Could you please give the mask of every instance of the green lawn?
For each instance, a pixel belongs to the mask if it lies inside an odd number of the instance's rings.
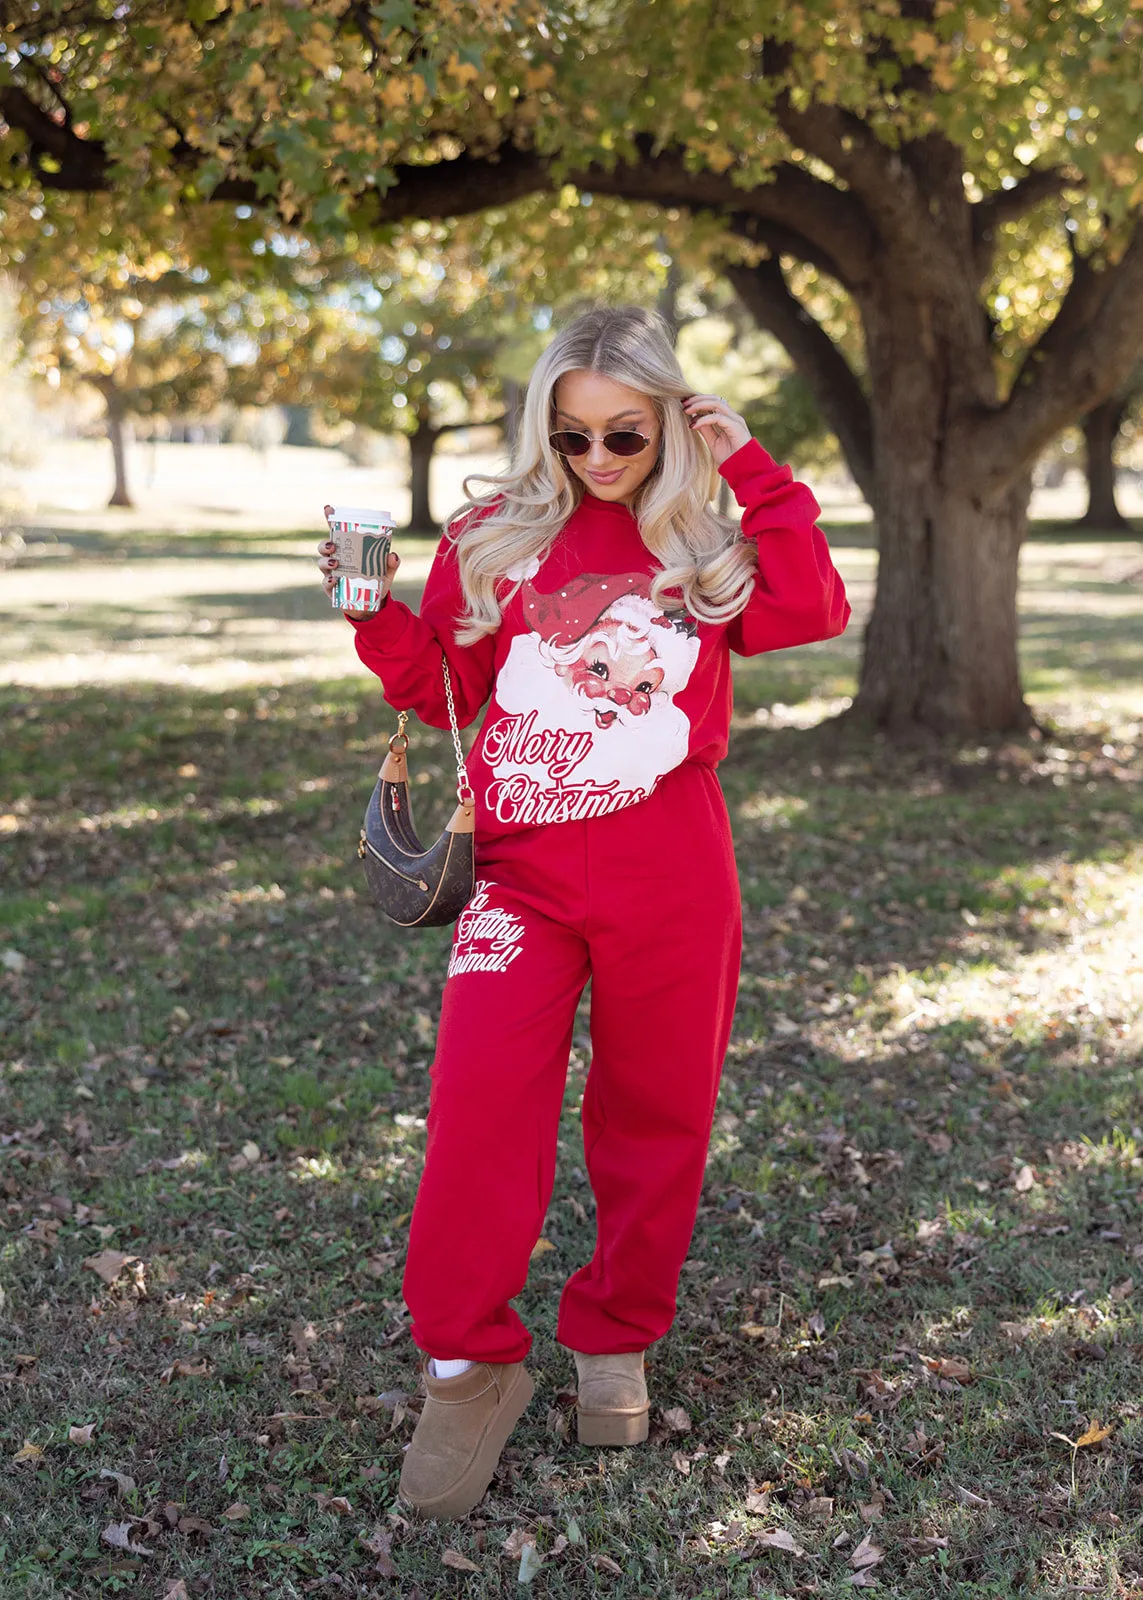
[[[746,961],[706,1186],[675,1328],[650,1354],[652,1440],[631,1452],[589,1453],[569,1438],[574,1366],[552,1337],[559,1284],[591,1251],[593,1220],[576,1119],[591,1048],[582,1024],[569,1071],[557,1190],[520,1310],[535,1332],[536,1397],[483,1506],[461,1525],[419,1524],[396,1507],[396,1479],[417,1406],[399,1274],[423,1145],[428,1073],[449,931],[407,936],[383,923],[362,894],[352,846],[386,726],[373,679],[347,665],[319,680],[254,656],[244,681],[149,682],[117,671],[133,642],[194,640],[202,616],[223,620],[195,648],[224,671],[233,630],[269,622],[282,661],[299,648],[290,628],[332,628],[315,594],[249,597],[255,559],[238,553],[229,589],[195,587],[206,547],[124,555],[93,540],[71,567],[79,585],[116,562],[184,561],[184,599],[73,602],[66,616],[0,600],[14,681],[0,691],[0,1179],[9,1223],[3,1247],[0,1596],[197,1596],[515,1594],[525,1542],[542,1558],[531,1592],[556,1596],[848,1596],[863,1580],[896,1597],[1143,1596],[1143,1219],[1143,1024],[1143,595],[1139,544],[1041,540],[1025,560],[1025,671],[1045,736],[910,752],[839,738],[822,718],[852,693],[858,637],[741,664],[734,744],[722,774],[735,821],[746,906]],[[445,813],[448,741],[421,730],[414,745],[427,833]],[[27,662],[99,647],[103,682],[37,681]],[[854,535],[854,591],[872,575]]]

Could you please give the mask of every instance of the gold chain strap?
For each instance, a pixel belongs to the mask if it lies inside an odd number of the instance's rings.
[[[448,663],[442,652],[442,662],[446,700],[450,722],[450,727],[456,759],[457,779],[457,798],[462,805],[467,807],[474,803],[474,795],[467,773],[462,746],[460,741]]]
[[[475,797],[468,777],[463,750],[460,740],[450,675],[447,660],[442,656],[442,661],[446,701],[449,715],[450,729],[456,758],[457,784],[456,790],[458,801],[467,808],[474,804]],[[395,753],[403,753],[408,747],[408,739],[405,730],[410,712],[401,710],[398,714],[398,732],[389,739],[389,749]]]

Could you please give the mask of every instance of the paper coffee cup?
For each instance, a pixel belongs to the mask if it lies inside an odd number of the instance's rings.
[[[350,507],[332,507],[328,519],[330,535],[338,562],[338,569],[332,595],[333,606],[340,609],[374,611],[380,607],[394,523],[392,515],[384,510]]]

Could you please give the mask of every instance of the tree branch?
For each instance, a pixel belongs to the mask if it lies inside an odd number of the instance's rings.
[[[990,268],[997,229],[1006,223],[1017,220],[1044,200],[1057,196],[1078,179],[1059,168],[1036,168],[1028,171],[1010,187],[995,190],[971,207],[974,251],[981,277],[985,276]]]
[[[655,152],[650,136],[638,137],[639,161],[633,165],[620,164],[610,171],[595,166],[567,175],[577,186],[587,191],[689,210],[729,211],[786,227],[799,236],[806,259],[820,266],[850,289],[862,285],[872,270],[873,235],[866,212],[856,197],[787,162],[776,166],[771,179],[747,190],[732,182],[732,169],[724,173],[688,170],[681,148]]]
[[[32,168],[45,187],[75,192],[97,192],[108,187],[106,146],[99,140],[85,140],[76,136],[70,125],[58,123],[21,88],[8,85],[0,88],[0,116],[12,128],[23,132],[28,140]],[[42,161],[45,155],[58,165],[58,170],[43,170]]]
[[[721,269],[754,319],[781,343],[805,380],[817,404],[840,443],[851,472],[863,494],[872,503],[874,491],[873,430],[869,403],[848,361],[821,326],[790,291],[777,258],[773,257],[754,266],[723,262]]]
[[[1075,255],[1072,282],[1058,314],[1025,359],[1006,403],[981,418],[978,443],[983,467],[998,489],[1028,467],[1059,430],[1123,386],[1143,351],[1143,222],[1137,224],[1130,244],[1116,265],[1102,265]]]

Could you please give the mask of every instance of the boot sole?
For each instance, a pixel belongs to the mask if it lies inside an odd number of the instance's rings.
[[[444,1493],[426,1500],[414,1500],[401,1490],[401,1498],[424,1516],[449,1519],[462,1517],[475,1508],[486,1492],[509,1436],[530,1402],[534,1391],[534,1383],[529,1373],[522,1367],[513,1385],[504,1395],[478,1450],[461,1478]]]
[[[598,1412],[586,1412],[577,1407],[577,1431],[579,1444],[590,1446],[630,1446],[646,1441],[649,1431],[649,1404],[643,1411],[634,1413]]]

